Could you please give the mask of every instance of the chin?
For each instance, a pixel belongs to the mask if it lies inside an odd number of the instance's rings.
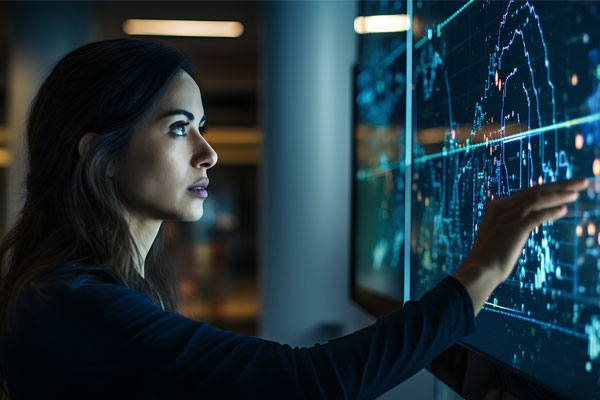
[[[164,219],[185,222],[192,222],[197,221],[201,219],[204,213],[203,204],[199,204],[195,202],[191,204],[186,204],[174,209],[172,208],[167,212],[168,216],[163,213]]]
[[[201,213],[200,215],[188,222],[194,222],[198,221],[202,218],[203,214]]]
[[[203,209],[198,210],[200,211],[196,211],[188,215],[186,219],[185,217],[185,221],[189,222],[193,222],[197,221],[201,219],[203,215]]]

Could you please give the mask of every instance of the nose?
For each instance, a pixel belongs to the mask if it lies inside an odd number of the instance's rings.
[[[193,159],[193,164],[194,168],[202,167],[208,169],[213,167],[217,162],[218,156],[214,149],[210,146],[204,137],[198,134],[199,138],[199,142],[196,147]]]

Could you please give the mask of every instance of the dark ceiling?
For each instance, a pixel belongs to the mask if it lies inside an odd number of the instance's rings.
[[[95,28],[94,39],[101,40],[127,36],[122,29],[122,23],[128,18],[157,19],[224,20],[240,21],[246,29],[240,38],[211,38],[153,37],[151,39],[172,43],[189,56],[198,68],[196,78],[200,85],[207,114],[210,118],[210,125],[230,125],[257,126],[258,58],[258,44],[260,33],[260,3],[252,1],[235,2],[229,1],[196,1],[176,2],[155,1],[111,2],[94,2]]]
[[[260,31],[260,3],[253,1],[187,1],[183,2],[169,1],[91,1],[93,20],[91,24],[92,40],[100,40],[127,37],[122,28],[123,21],[131,18],[150,19],[211,20],[233,20],[241,22],[246,30],[239,38],[203,38],[155,36],[128,36],[155,40],[171,44],[190,57],[197,68],[195,77],[201,88],[204,104],[211,126],[257,126],[258,68],[258,55]],[[6,79],[7,63],[12,38],[11,23],[12,7],[16,2],[0,2],[0,125],[6,124]],[[68,6],[68,2],[60,2],[62,7]],[[44,2],[47,7],[50,2]],[[35,5],[35,1],[28,4]]]
[[[122,23],[129,18],[156,19],[227,20],[235,20],[244,24],[245,32],[238,38],[202,38],[147,36],[131,36],[161,41],[171,44],[190,57],[198,68],[195,77],[200,86],[210,126],[222,126],[257,127],[257,99],[259,95],[258,70],[260,30],[260,3],[255,1],[186,1],[182,2],[170,1],[97,1],[88,3],[92,9],[93,20],[91,22],[92,40],[109,39],[128,36],[122,30]],[[13,35],[11,28],[14,2],[0,1],[0,127],[6,124],[7,76],[7,67]],[[61,7],[70,6],[69,2],[43,2],[45,7],[53,3]],[[28,4],[35,7],[36,1]]]

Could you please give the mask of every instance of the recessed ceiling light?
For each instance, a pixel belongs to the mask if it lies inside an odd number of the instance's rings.
[[[167,20],[145,19],[128,19],[123,24],[123,31],[129,35],[148,35],[171,36],[206,37],[228,37],[233,38],[241,36],[244,31],[244,27],[239,21],[206,21],[184,20]]]
[[[360,16],[354,19],[354,28],[355,32],[361,34],[372,33],[399,32],[406,31],[410,28],[411,24],[409,16],[405,14],[399,14],[395,15]]]

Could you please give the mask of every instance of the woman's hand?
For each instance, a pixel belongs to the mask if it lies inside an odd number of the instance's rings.
[[[578,196],[578,191],[587,188],[589,182],[586,177],[537,186],[517,192],[510,196],[489,201],[484,217],[481,223],[471,251],[459,268],[451,275],[463,284],[471,296],[473,301],[475,316],[479,313],[485,301],[494,289],[510,275],[518,259],[532,229],[546,221],[559,219],[565,215],[567,211],[566,204],[574,202]]]

